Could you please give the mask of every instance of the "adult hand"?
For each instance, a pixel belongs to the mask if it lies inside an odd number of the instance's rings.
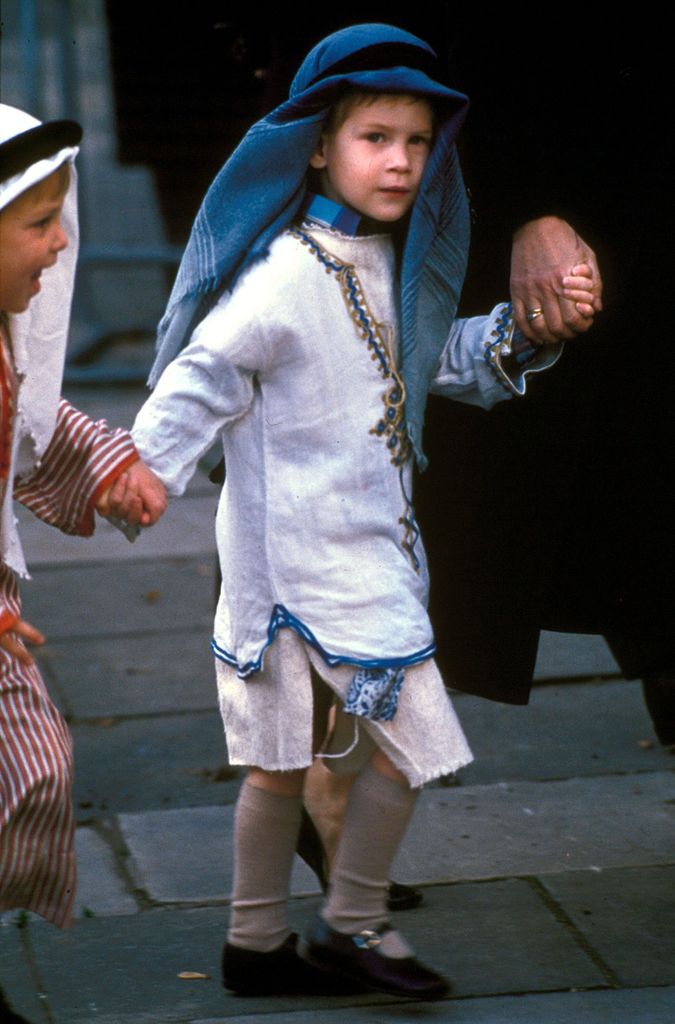
[[[602,282],[594,252],[567,222],[557,217],[547,216],[526,223],[514,233],[511,266],[511,295],[516,322],[523,333],[534,343],[552,343],[571,338],[590,329],[594,315],[602,309]],[[528,311],[540,309],[544,312],[532,320],[527,319]],[[586,283],[580,281],[578,272],[582,266]]]
[[[14,625],[0,635],[0,646],[24,665],[29,666],[34,663],[34,659],[23,643],[26,642],[35,645],[41,645],[45,643],[45,636],[27,621],[19,619]]]

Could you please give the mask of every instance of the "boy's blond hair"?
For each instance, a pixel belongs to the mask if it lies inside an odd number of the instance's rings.
[[[412,93],[385,92],[376,90],[368,90],[350,86],[330,108],[323,125],[322,134],[328,136],[334,135],[342,126],[354,110],[359,107],[373,104],[383,97],[411,103],[422,101],[428,103],[432,116],[432,122],[435,127],[436,115],[434,107],[428,97]]]

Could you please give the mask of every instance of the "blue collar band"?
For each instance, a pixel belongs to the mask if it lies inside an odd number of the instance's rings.
[[[355,211],[321,195],[309,192],[307,196],[303,208],[303,216],[308,218],[323,226],[336,229],[348,235],[356,235],[360,224],[361,216]]]

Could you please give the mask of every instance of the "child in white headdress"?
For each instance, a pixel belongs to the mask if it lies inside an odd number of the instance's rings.
[[[164,488],[142,463],[128,433],[88,419],[60,397],[60,393],[77,252],[76,176],[73,163],[81,133],[80,126],[70,120],[41,123],[20,110],[0,103],[0,737],[0,911],[21,906],[62,927],[71,920],[75,886],[74,834],[71,795],[72,756],[70,735],[64,720],[52,703],[26,643],[42,643],[41,633],[22,618],[18,579],[28,575],[13,511],[13,499],[17,499],[42,519],[67,533],[88,536],[94,531],[94,511],[143,525],[153,524],[165,508]]]

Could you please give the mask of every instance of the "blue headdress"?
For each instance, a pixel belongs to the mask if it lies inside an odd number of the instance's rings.
[[[214,180],[197,215],[158,334],[157,355],[149,381],[154,386],[165,367],[178,354],[213,303],[214,296],[232,288],[243,269],[267,254],[271,242],[296,217],[305,195],[307,166],[318,142],[326,113],[348,86],[380,92],[421,94],[432,100],[437,111],[436,138],[412,214],[404,248],[401,271],[401,368],[406,387],[406,416],[408,429],[419,464],[426,464],[420,447],[424,408],[429,385],[456,310],[466,267],[469,235],[468,207],[454,142],[466,114],[467,98],[430,77],[436,60],[433,49],[412,34],[388,25],[364,24],[340,30],[320,42],[305,58],[292,84],[289,99],[256,124],[250,130]]]

